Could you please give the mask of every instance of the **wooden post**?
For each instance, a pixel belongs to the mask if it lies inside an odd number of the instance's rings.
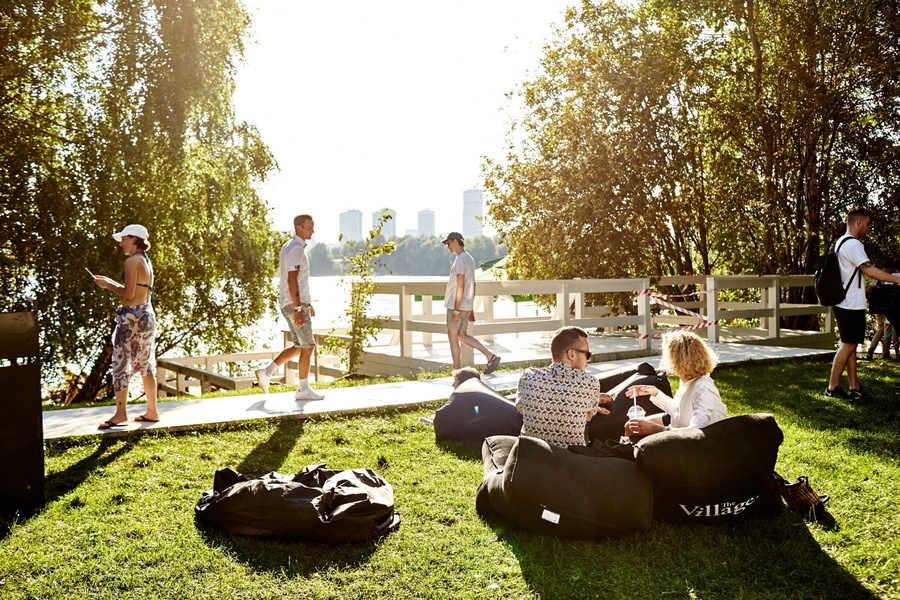
[[[717,278],[713,276],[706,277],[707,301],[707,318],[715,322],[719,318],[718,309],[718,301]],[[719,343],[719,325],[709,325],[707,333],[707,339],[709,343]]]
[[[652,349],[652,343],[653,327],[650,297],[649,294],[638,295],[637,302],[638,315],[642,318],[642,322],[638,326],[639,335],[647,336],[641,342],[639,347],[648,350]],[[649,278],[644,278],[641,283],[641,290],[649,290],[650,286],[650,282]]]
[[[557,313],[561,322],[563,327],[571,325],[572,319],[569,314],[570,294],[569,290],[570,288],[568,281],[559,281],[560,290],[557,294]]]
[[[421,300],[423,320],[427,321],[431,321],[431,317],[433,313],[432,305],[433,303],[433,296],[423,294]],[[433,344],[432,333],[430,332],[424,332],[422,335],[423,345],[430,346]]]
[[[769,338],[780,338],[780,276],[775,275],[771,279],[771,285],[764,289],[767,296],[767,309],[771,310],[771,314],[768,318],[767,330]]]
[[[412,332],[410,331],[408,322],[412,316],[412,296],[408,293],[406,285],[401,285],[399,297],[400,345],[400,356],[404,358],[411,358],[413,354],[413,350]]]

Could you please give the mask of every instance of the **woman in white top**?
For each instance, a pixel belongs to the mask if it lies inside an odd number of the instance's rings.
[[[710,375],[717,363],[717,356],[698,335],[687,331],[677,331],[663,336],[661,368],[680,379],[680,384],[673,399],[652,385],[631,386],[625,393],[629,398],[648,395],[653,403],[671,417],[670,426],[663,425],[663,414],[629,420],[625,426],[625,434],[629,436],[644,436],[673,428],[701,428],[727,418],[727,409],[721,400],[719,392]]]

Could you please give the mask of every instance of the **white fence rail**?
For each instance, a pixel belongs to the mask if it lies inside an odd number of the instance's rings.
[[[834,326],[831,310],[816,303],[790,303],[782,301],[786,289],[812,287],[812,275],[775,276],[685,276],[652,278],[501,281],[478,281],[476,291],[477,336],[490,340],[497,335],[531,332],[552,332],[565,325],[614,332],[626,328],[638,337],[638,347],[650,351],[653,336],[676,327],[693,327],[711,343],[719,343],[723,332],[723,322],[730,320],[759,320],[759,327],[753,330],[754,342],[778,345],[799,345],[796,330],[785,336],[781,326],[781,317],[824,315],[824,331],[801,336],[812,345],[833,342]],[[444,294],[446,281],[442,278],[431,281],[377,281],[373,293],[396,297],[396,311],[390,315],[369,315],[380,319],[384,334],[379,337],[382,343],[399,346],[399,355],[391,360],[408,363],[415,370],[427,367],[427,362],[412,357],[414,344],[431,344],[433,335],[446,336],[445,311],[434,299]],[[161,393],[182,393],[189,387],[199,385],[203,391],[214,388],[243,389],[253,386],[253,376],[231,377],[213,372],[222,363],[257,360],[271,360],[278,352],[251,353],[170,359],[162,358],[158,361],[161,371],[159,384]],[[494,317],[494,299],[499,296],[538,296],[556,296],[555,310],[544,316]],[[619,315],[605,306],[587,306],[585,299],[590,294],[626,294],[632,297],[632,308]],[[316,356],[312,371],[315,376],[340,376],[342,367],[336,357]],[[738,302],[720,299],[727,290],[741,290],[755,300]],[[658,299],[672,306],[653,307],[654,297],[649,293],[665,289],[685,292]],[[282,366],[283,372],[274,380],[292,384],[296,362]],[[473,349],[462,345],[462,363],[473,364]],[[365,354],[371,358],[378,352],[376,344]],[[318,334],[320,348],[325,334]]]

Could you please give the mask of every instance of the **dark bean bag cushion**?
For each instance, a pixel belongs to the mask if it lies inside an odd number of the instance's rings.
[[[654,517],[671,521],[699,523],[721,522],[774,513],[782,509],[781,497],[774,483],[773,473],[783,435],[773,416],[768,414],[752,414],[728,418],[701,429],[691,428],[677,429],[645,437],[635,444],[635,456],[654,484]]]
[[[265,538],[281,538],[320,542],[350,542],[366,540],[389,532],[399,526],[399,516],[395,513],[392,486],[371,469],[327,470],[322,464],[308,466],[291,477],[272,472],[258,479],[249,479],[229,468],[216,471],[213,489],[204,493],[195,508],[195,518],[230,533]]]
[[[450,396],[446,404],[436,411],[433,422],[436,440],[449,440],[475,443],[480,445],[486,437],[497,435],[508,435],[515,436],[520,433],[522,425],[522,417],[513,402],[505,398],[478,379],[469,379],[460,384]]]
[[[627,414],[628,408],[634,404],[634,400],[625,395],[626,390],[633,385],[653,385],[668,395],[672,395],[671,386],[667,377],[657,373],[653,366],[647,363],[642,363],[636,368],[624,369],[609,373],[600,378],[602,389],[614,397],[613,402],[602,406],[610,411],[609,415],[596,414],[587,425],[587,436],[589,440],[597,439],[602,442],[611,439],[618,440],[624,433],[624,426],[628,419]],[[650,401],[649,396],[639,396],[636,403],[643,408],[648,416],[663,412]]]
[[[476,508],[480,515],[497,515],[515,525],[532,532],[573,538],[592,539],[620,536],[649,529],[652,513],[652,488],[649,478],[635,462],[618,458],[594,458],[581,455],[532,437],[491,436],[484,441],[482,452],[485,477],[476,494]]]

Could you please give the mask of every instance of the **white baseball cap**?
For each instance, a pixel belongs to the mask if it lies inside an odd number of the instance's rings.
[[[121,232],[112,234],[112,236],[117,242],[121,241],[123,236],[134,236],[142,239],[147,240],[149,236],[147,229],[143,226],[138,224],[130,224],[124,228]]]

